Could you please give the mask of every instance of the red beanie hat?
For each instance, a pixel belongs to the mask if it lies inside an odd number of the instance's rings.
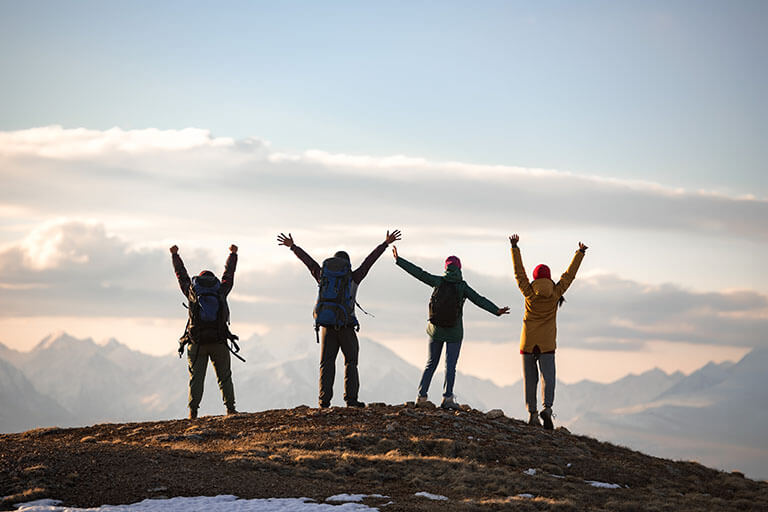
[[[533,276],[534,280],[538,279],[543,278],[551,279],[551,274],[550,270],[548,266],[544,264],[540,264],[536,266],[533,272]]]
[[[446,258],[445,263],[445,268],[447,269],[449,265],[456,265],[460,270],[461,268],[461,263],[460,259],[456,256],[453,256],[453,255]]]

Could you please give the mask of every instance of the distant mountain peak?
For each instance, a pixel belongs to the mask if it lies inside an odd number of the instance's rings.
[[[69,345],[77,343],[82,344],[95,344],[92,338],[78,339],[62,330],[58,331],[55,331],[45,337],[33,348],[32,352],[37,352],[51,349],[56,347]]]

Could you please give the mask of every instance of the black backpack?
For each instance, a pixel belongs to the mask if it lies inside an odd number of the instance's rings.
[[[219,291],[221,286],[219,279],[215,275],[206,273],[192,278],[189,296],[189,318],[188,331],[192,340],[203,344],[223,342],[226,338],[225,326],[228,319],[228,309],[226,303],[222,298]]]
[[[212,272],[205,272],[192,278],[188,299],[188,319],[185,331],[179,341],[178,355],[182,357],[185,345],[193,342],[202,344],[215,343],[226,343],[229,350],[234,356],[245,363],[245,359],[238,354],[240,349],[236,341],[240,338],[229,330],[230,311],[225,298],[220,294],[221,282]]]
[[[463,301],[459,299],[459,287],[460,283],[447,282],[444,278],[441,283],[434,289],[429,302],[429,321],[434,325],[440,327],[454,327],[459,318]]]

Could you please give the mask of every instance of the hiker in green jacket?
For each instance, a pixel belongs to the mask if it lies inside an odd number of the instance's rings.
[[[393,246],[393,254],[396,264],[417,279],[434,288],[430,302],[430,316],[427,326],[427,333],[430,339],[428,350],[428,358],[418,389],[417,405],[426,403],[428,399],[428,390],[435,370],[438,365],[443,346],[446,345],[446,370],[441,407],[447,409],[459,409],[453,393],[457,363],[463,337],[463,304],[467,298],[477,306],[497,316],[509,314],[509,307],[500,308],[486,298],[480,295],[463,280],[461,270],[461,262],[457,256],[449,256],[445,261],[445,273],[441,276],[431,274],[398,255],[397,248]]]

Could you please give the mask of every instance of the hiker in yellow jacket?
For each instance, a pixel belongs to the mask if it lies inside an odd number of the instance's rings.
[[[540,425],[539,416],[545,429],[553,430],[552,411],[556,379],[555,366],[556,334],[556,318],[557,310],[565,300],[563,296],[574,279],[588,247],[579,241],[579,248],[566,272],[561,275],[560,281],[556,283],[552,280],[549,267],[543,264],[536,266],[533,272],[533,283],[528,280],[518,245],[519,236],[515,234],[509,237],[516,281],[525,299],[525,310],[520,345],[520,352],[522,357],[526,407],[529,413],[528,423],[532,425]],[[537,389],[539,370],[542,376],[543,411],[537,412]]]

